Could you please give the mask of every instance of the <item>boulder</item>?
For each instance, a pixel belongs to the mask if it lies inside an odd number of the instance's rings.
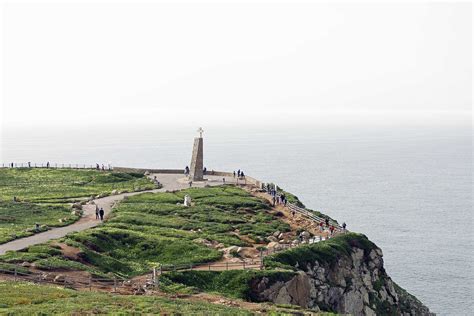
[[[273,233],[273,236],[278,238],[278,236],[282,233],[279,231],[277,231]]]
[[[279,241],[277,237],[271,236],[270,235],[267,239],[271,242],[278,242]]]
[[[74,203],[72,206],[72,208],[75,209],[81,210],[82,208],[82,204],[78,202]]]
[[[281,245],[277,242],[270,242],[269,244],[268,242],[267,248],[277,248]]]
[[[54,282],[64,282],[65,280],[65,276],[63,275],[58,275],[54,277]]]
[[[112,190],[111,193],[113,195],[117,195],[118,194],[118,190]]]

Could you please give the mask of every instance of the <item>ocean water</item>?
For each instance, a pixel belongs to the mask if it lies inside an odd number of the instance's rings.
[[[255,129],[240,127],[227,128],[209,128],[204,135],[205,165],[208,170],[243,170],[246,174],[275,183],[298,196],[310,208],[321,211],[347,224],[350,230],[364,233],[383,250],[386,270],[395,282],[416,296],[433,311],[440,315],[472,315],[473,311],[474,252],[472,234],[473,217],[472,210],[472,128],[347,128]],[[0,150],[0,163],[17,162],[42,162],[84,164],[102,163],[117,166],[128,166],[158,168],[181,168],[189,164],[194,129],[173,130],[144,126],[140,128],[48,130],[4,130]]]

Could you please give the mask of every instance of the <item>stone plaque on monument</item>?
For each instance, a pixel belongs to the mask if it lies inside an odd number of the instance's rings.
[[[204,181],[203,174],[203,137],[202,139],[203,128],[198,128],[199,136],[194,139],[194,143],[191,162],[190,166],[190,170],[189,179],[193,181]]]

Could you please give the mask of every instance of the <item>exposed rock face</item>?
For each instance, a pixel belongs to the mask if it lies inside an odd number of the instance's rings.
[[[264,278],[255,283],[253,289],[258,301],[271,301],[278,304],[290,304],[297,305],[307,308],[312,308],[344,314],[361,315],[432,315],[427,307],[411,295],[396,285],[386,273],[383,266],[382,251],[376,247],[372,249],[363,249],[352,246],[349,255],[343,255],[331,262],[316,262],[308,263],[306,267],[298,267],[297,275],[289,281],[285,282],[280,281],[271,284]]]

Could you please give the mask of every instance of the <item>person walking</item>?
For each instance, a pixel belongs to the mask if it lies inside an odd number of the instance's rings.
[[[234,179],[236,177],[236,173],[234,169],[233,174]]]
[[[323,224],[322,220],[319,224],[319,230],[322,234],[323,230]]]
[[[104,213],[105,213],[103,209],[104,208],[100,208],[99,212],[100,220],[103,221],[104,219]]]
[[[100,219],[99,212],[99,208],[96,204],[95,210],[96,218],[96,220],[99,220]]]
[[[225,184],[225,177],[222,178],[223,184]]]
[[[344,221],[342,225],[343,230],[344,234],[346,231],[346,224]]]
[[[326,217],[325,222],[326,226],[329,227],[329,219],[327,218]]]
[[[191,189],[192,185],[192,181],[189,181],[189,186]]]

